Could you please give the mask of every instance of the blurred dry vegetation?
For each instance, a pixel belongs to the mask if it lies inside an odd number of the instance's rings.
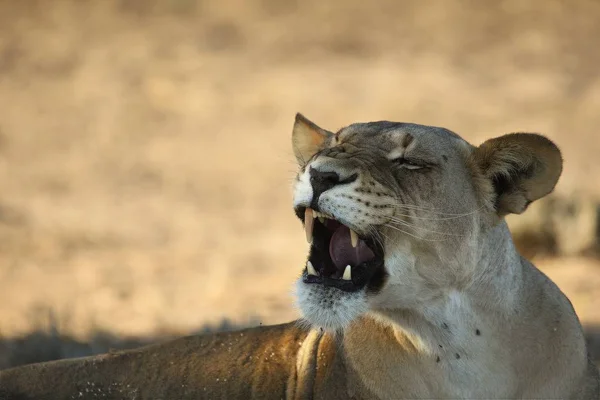
[[[534,206],[524,215],[510,220],[521,249],[569,295],[588,330],[593,345],[600,347],[595,325],[600,323],[600,264],[596,261],[599,246],[600,146],[600,1],[378,0],[374,1],[268,0],[0,0],[0,336],[0,368],[34,361],[96,353],[179,334],[251,324],[280,322],[297,317],[290,293],[306,252],[302,231],[291,210],[291,183],[295,167],[289,143],[294,112],[301,111],[326,128],[335,129],[350,122],[386,119],[449,127],[474,143],[511,131],[542,131],[562,148],[566,166],[555,196]]]

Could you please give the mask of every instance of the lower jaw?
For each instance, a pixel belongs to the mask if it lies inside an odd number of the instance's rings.
[[[356,292],[363,288],[356,286],[353,282],[337,279],[325,277],[315,276],[304,274],[303,277],[303,282],[306,284],[317,285],[321,285],[325,287],[330,287],[335,288],[341,290],[345,292]]]
[[[352,269],[353,276],[352,280],[346,280],[332,277],[309,275],[305,269],[302,275],[302,281],[308,285],[315,285],[334,288],[344,292],[352,293],[361,291],[365,289],[370,292],[378,292],[381,288],[387,276],[383,265],[383,261],[376,261],[369,264],[363,264]]]

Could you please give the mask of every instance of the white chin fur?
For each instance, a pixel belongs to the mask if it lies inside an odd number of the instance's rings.
[[[328,331],[337,331],[343,329],[347,326],[355,319],[368,311],[368,306],[366,296],[363,290],[351,293],[342,291],[338,289],[317,284],[305,284],[301,277],[296,283],[295,298],[296,296],[296,303],[306,321],[314,327],[322,328]]]

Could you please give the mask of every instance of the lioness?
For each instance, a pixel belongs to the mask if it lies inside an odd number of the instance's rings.
[[[598,399],[599,391],[598,369],[589,361],[581,325],[567,297],[543,274],[517,253],[503,217],[510,213],[522,213],[530,203],[552,191],[562,171],[561,153],[551,141],[537,134],[516,133],[494,138],[476,148],[448,129],[404,123],[385,122],[355,123],[332,134],[298,114],[293,129],[293,148],[299,165],[294,194],[294,211],[303,222],[307,239],[311,244],[308,258],[297,284],[297,301],[305,319],[287,324],[208,336],[188,337],[135,350],[84,358],[23,366],[0,373],[0,392],[12,399],[101,397],[131,399],[281,399],[434,399],[451,398],[476,399]]]

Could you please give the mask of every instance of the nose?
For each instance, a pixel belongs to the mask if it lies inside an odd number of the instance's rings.
[[[315,206],[321,194],[326,191],[332,188],[340,183],[340,177],[338,173],[334,172],[323,172],[315,169],[311,167],[309,172],[310,176],[310,180],[313,191],[313,202]]]
[[[320,171],[310,166],[309,173],[311,186],[313,190],[313,194],[310,207],[319,211],[318,204],[319,197],[325,192],[336,186],[352,183],[358,178],[358,174],[355,173],[343,179],[340,176],[337,172],[329,171]]]

